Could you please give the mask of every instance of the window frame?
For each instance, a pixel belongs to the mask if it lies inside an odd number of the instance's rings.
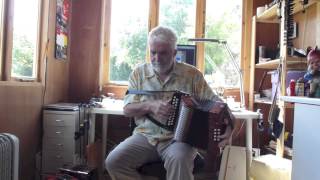
[[[109,82],[109,67],[110,27],[111,6],[112,0],[104,0],[102,8],[102,23],[101,34],[103,41],[101,42],[100,71],[99,90],[106,89],[109,87],[117,87],[122,88],[127,86],[125,85],[117,84]],[[251,40],[249,35],[251,30],[251,22],[248,22],[253,13],[250,7],[252,6],[253,0],[239,0],[242,1],[242,23],[240,59],[240,66],[244,73],[244,80],[249,80],[250,61],[247,56],[250,55],[250,43]],[[195,29],[195,33],[194,38],[204,38],[205,36],[206,4],[206,0],[196,0]],[[148,31],[155,27],[159,24],[159,14],[160,0],[150,0],[149,16],[149,20]],[[202,42],[196,42],[195,44],[197,47],[197,62],[196,66],[203,74],[205,67],[205,44]],[[147,47],[146,60],[147,62],[150,61],[149,56],[149,47]],[[244,51],[245,46],[249,48],[248,50]],[[246,87],[245,91],[248,89]]]
[[[45,55],[47,47],[47,42],[44,40],[48,38],[47,37],[46,33],[48,29],[49,5],[49,0],[39,0],[38,9],[37,39],[36,43],[35,52],[35,64],[34,69],[35,77],[33,78],[15,77],[11,76],[12,66],[12,60],[13,38],[13,26],[14,4],[14,0],[11,1],[1,0],[3,3],[2,16],[0,21],[1,25],[0,34],[0,46],[1,50],[0,55],[1,60],[0,63],[0,81],[30,82],[41,82],[44,71],[43,68],[44,64],[42,61],[42,59]]]

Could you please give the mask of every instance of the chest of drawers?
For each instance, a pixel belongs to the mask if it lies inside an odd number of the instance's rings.
[[[79,131],[79,127],[80,119],[81,115],[80,110],[76,104],[60,104],[62,105],[57,104],[53,107],[49,105],[45,107],[43,111],[43,124],[42,159],[42,173],[56,173],[57,169],[65,166],[71,166],[75,164],[79,158],[80,150],[80,141],[75,139],[75,133]]]

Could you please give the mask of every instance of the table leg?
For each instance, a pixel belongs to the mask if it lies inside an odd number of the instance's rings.
[[[108,115],[106,114],[103,115],[102,130],[102,155],[101,157],[103,158],[102,165],[102,170],[104,170],[105,169],[104,164],[104,163],[106,156],[106,152],[107,140],[107,136],[108,120]]]
[[[94,143],[95,137],[95,123],[96,119],[94,118],[96,118],[96,114],[92,113],[90,113],[90,118],[89,123],[90,121],[89,125],[90,123],[89,130],[89,138],[88,136],[89,140],[89,144],[90,144]]]

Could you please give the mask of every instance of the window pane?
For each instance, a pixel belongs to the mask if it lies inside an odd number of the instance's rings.
[[[205,37],[208,38],[222,39],[227,41],[227,43],[231,50],[239,65],[240,60],[241,42],[241,32],[242,0],[225,0],[221,3],[217,4],[217,1],[213,0],[207,0],[206,9],[206,26]],[[223,46],[215,43],[205,43],[205,77],[209,84],[213,87],[239,87],[239,76],[231,61],[231,57]]]
[[[39,16],[38,18],[39,8],[39,0],[15,0],[14,3],[13,33],[12,63],[12,67],[11,76],[13,77],[32,78],[36,78],[36,60],[37,46],[38,24]]]
[[[122,84],[127,82],[129,76],[135,66],[140,63],[145,62],[146,54],[147,43],[148,27],[148,18],[149,0],[139,0],[139,2],[131,0],[112,0],[111,24],[110,45],[110,62],[109,66],[110,72],[109,76],[111,82],[121,83]]]
[[[178,44],[192,44],[192,42],[188,42],[187,40],[194,37],[195,35],[195,28],[196,6],[196,0],[160,0],[160,1],[159,24],[162,25],[170,27],[176,31],[178,38]]]

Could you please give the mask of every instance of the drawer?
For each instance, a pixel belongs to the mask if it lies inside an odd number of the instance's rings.
[[[68,153],[61,151],[44,150],[42,152],[42,158],[46,160],[54,161],[69,162],[73,162],[74,158],[74,154],[72,153]]]
[[[64,138],[68,137],[70,138],[74,138],[75,132],[75,127],[69,126],[70,127],[64,126],[65,127],[61,126],[51,126],[53,127],[48,127],[44,129],[44,138],[48,137],[59,138]]]
[[[69,166],[67,167],[73,166],[73,163],[71,162],[66,162],[59,160],[55,160],[42,158],[42,173],[55,173],[59,170],[57,169],[63,167]]]
[[[76,143],[73,137],[57,138],[53,138],[47,137],[43,139],[43,150],[46,151],[60,151],[64,152],[68,154],[73,154],[75,153],[75,149]]]
[[[44,128],[52,126],[78,126],[79,115],[77,114],[60,114],[48,113],[44,113],[43,118],[44,122]]]

